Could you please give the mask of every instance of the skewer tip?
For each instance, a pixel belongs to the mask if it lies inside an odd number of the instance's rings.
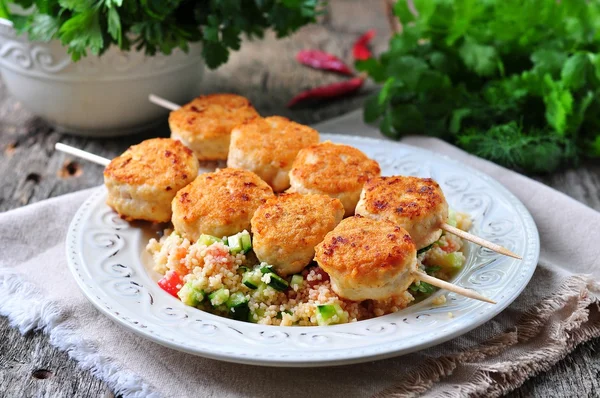
[[[79,157],[83,159],[87,160],[105,167],[110,163],[110,160],[100,156],[82,150],[59,142],[55,144],[55,150]]]
[[[148,98],[150,102],[169,110],[174,111],[180,108],[181,106],[165,99],[154,94],[149,94]]]
[[[448,232],[458,236],[459,237],[474,243],[498,253],[517,259],[522,260],[522,257],[516,254],[504,247],[467,232],[446,223],[442,224],[441,229]]]
[[[427,274],[422,272],[416,271],[414,275],[416,279],[430,284],[439,288],[447,290],[461,295],[470,298],[485,302],[492,304],[498,304],[494,301],[480,294],[473,290],[460,287],[449,282],[439,279]]]

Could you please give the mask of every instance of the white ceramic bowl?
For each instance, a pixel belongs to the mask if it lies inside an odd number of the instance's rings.
[[[147,56],[137,51],[124,52],[113,46],[101,56],[88,56],[75,63],[60,42],[55,40],[48,43],[30,42],[24,34],[18,37],[8,21],[0,19],[0,72],[10,93],[33,113],[49,121],[59,129],[73,134],[92,136],[113,136],[136,132],[144,129],[164,118],[168,112],[149,102],[148,95],[153,93],[177,103],[184,103],[199,95],[204,66],[200,45],[192,45],[188,53],[178,50],[169,55]]]

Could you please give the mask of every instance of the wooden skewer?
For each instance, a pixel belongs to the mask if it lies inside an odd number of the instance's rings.
[[[469,233],[445,223],[441,227],[443,230],[458,236],[464,239],[472,242],[498,253],[518,259],[522,261],[522,257],[521,257],[509,250],[501,246]]]
[[[181,108],[181,106],[165,99],[150,93],[149,97],[149,101],[164,108],[174,111],[180,108]]]
[[[92,162],[104,166],[106,166],[112,161],[108,159],[88,152],[65,144],[59,143],[55,143],[55,149],[59,151],[73,155]]]
[[[419,280],[430,284],[437,287],[448,290],[463,296],[474,299],[493,304],[496,304],[496,302],[472,290],[466,289],[445,281],[434,277],[422,272],[415,272],[415,277]]]

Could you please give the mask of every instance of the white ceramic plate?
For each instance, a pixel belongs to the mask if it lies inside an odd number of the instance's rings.
[[[434,178],[441,184],[451,208],[470,213],[474,219],[473,233],[504,246],[523,257],[522,262],[470,244],[467,248],[467,264],[454,281],[458,285],[475,290],[496,301],[496,305],[484,303],[441,290],[426,300],[399,312],[372,319],[349,324],[320,327],[284,327],[259,325],[222,318],[185,305],[160,289],[156,283],[160,276],[152,270],[151,258],[145,251],[145,246],[153,233],[145,223],[130,224],[120,219],[105,203],[106,191],[102,187],[81,206],[70,226],[67,238],[67,255],[69,266],[79,286],[90,301],[111,319],[131,331],[160,344],[189,353],[232,362],[277,366],[316,366],[348,364],[401,355],[435,345],[465,333],[492,318],[509,305],[526,286],[536,268],[539,252],[539,239],[534,221],[524,206],[507,190],[488,176],[439,154],[401,144],[366,138],[323,134],[321,138],[355,146],[380,163],[383,175],[411,175]],[[447,293],[446,305],[432,305],[433,297]]]

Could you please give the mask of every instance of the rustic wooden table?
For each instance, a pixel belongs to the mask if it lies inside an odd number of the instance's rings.
[[[339,77],[300,67],[294,60],[294,54],[301,48],[321,48],[349,59],[349,49],[352,42],[359,34],[376,26],[379,34],[374,46],[381,50],[386,46],[387,26],[383,11],[380,7],[367,5],[359,0],[332,0],[329,5],[330,11],[318,25],[305,28],[292,38],[277,42],[271,35],[263,41],[245,43],[242,50],[233,56],[229,63],[215,72],[208,72],[205,78],[207,92],[223,91],[236,92],[249,97],[262,115],[283,114],[303,123],[314,123],[360,107],[365,97],[372,87],[366,87],[360,95],[319,106],[290,111],[283,105],[299,90],[329,81],[339,80]],[[111,158],[120,153],[131,144],[152,136],[168,136],[167,126],[130,137],[114,139],[90,139],[60,134],[42,120],[33,116],[9,95],[0,80],[0,211],[5,211],[54,196],[102,184],[102,175],[98,167],[53,151],[54,144],[59,141]],[[6,318],[0,317],[0,396],[13,397],[59,397],[112,396],[110,389],[89,372],[81,370],[67,355],[51,346],[44,334],[38,332],[22,336],[8,325]],[[550,370],[531,379],[509,397],[539,396],[552,397],[574,396],[587,397],[600,397],[600,340],[595,340],[581,346]],[[564,170],[553,175],[540,178],[545,183],[600,211],[600,164],[586,164],[576,169]]]

